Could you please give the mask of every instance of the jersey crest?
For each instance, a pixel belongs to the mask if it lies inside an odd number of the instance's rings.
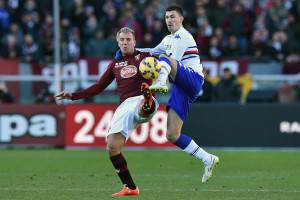
[[[140,54],[139,54],[135,56],[135,60],[138,61],[140,60]]]

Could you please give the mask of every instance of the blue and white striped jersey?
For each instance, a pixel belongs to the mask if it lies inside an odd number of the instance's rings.
[[[200,58],[197,46],[195,41],[192,35],[183,27],[182,26],[179,30],[172,34],[167,35],[155,48],[150,49],[150,53],[153,55],[158,55],[163,53],[179,61],[186,67],[192,68],[193,70],[203,76],[202,67],[200,63]]]

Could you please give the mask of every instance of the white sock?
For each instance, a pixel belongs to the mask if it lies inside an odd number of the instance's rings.
[[[168,74],[171,72],[171,66],[166,62],[162,60],[163,61],[159,61],[159,63],[161,64],[162,70],[164,68]]]
[[[198,159],[202,160],[203,164],[204,163],[210,162],[210,154],[197,145],[194,141],[193,139],[188,146],[182,151],[184,151],[189,154],[197,158]]]
[[[171,70],[171,67],[167,62],[163,61],[159,61],[161,65],[161,70],[158,77],[157,77],[156,81],[161,83],[162,85],[166,85],[166,84],[168,77],[169,74]]]

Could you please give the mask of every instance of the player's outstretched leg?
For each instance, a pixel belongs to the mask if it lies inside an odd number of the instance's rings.
[[[159,61],[161,65],[161,70],[159,76],[155,79],[153,83],[150,87],[151,92],[166,93],[168,92],[168,88],[166,83],[168,78],[169,73],[171,72],[172,64],[168,57],[166,56],[160,56]]]
[[[122,190],[116,193],[112,194],[112,197],[123,196],[133,195],[137,195],[139,194],[139,190],[135,184],[128,168],[127,162],[121,151],[126,141],[125,137],[120,133],[114,133],[116,134],[112,134],[108,135],[107,140],[107,150],[111,161],[121,181],[124,186]]]
[[[198,146],[194,140],[188,136],[184,134],[181,134],[177,141],[175,143],[176,147],[177,146],[187,153],[200,160],[204,163],[204,173],[202,179],[202,183],[206,182],[211,178],[213,171],[214,167],[220,163],[218,162],[220,162],[218,157],[205,151],[205,150]]]

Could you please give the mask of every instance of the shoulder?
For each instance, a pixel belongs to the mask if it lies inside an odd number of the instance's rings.
[[[193,37],[191,33],[189,31],[182,27],[180,31],[180,35],[181,34],[187,39],[193,39]]]
[[[107,66],[107,70],[109,70],[113,69],[116,64],[116,63],[120,62],[120,60],[116,60],[114,59],[110,62],[109,63]]]
[[[163,39],[162,42],[164,42],[169,39],[172,38],[172,34],[168,34],[170,35],[166,35]]]

